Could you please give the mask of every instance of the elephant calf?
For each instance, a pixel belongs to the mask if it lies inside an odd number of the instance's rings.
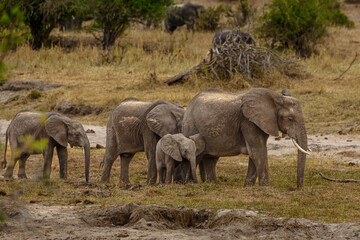
[[[183,135],[184,134],[178,133],[180,134],[167,134],[162,137],[158,142],[156,146],[156,164],[159,177],[159,183],[164,183],[168,184],[172,183],[174,170],[176,163],[179,163],[186,159],[190,161],[192,178],[197,183],[196,170],[196,156],[203,152],[205,148],[205,143],[202,137],[198,134],[191,136],[188,138]],[[165,167],[166,173],[164,170]]]
[[[29,158],[30,154],[37,154],[42,152],[38,151],[30,149],[29,144],[25,143],[24,138],[29,135],[34,140],[47,139],[47,145],[43,151],[42,151],[44,158],[44,167],[43,171],[44,177],[50,177],[52,160],[55,146],[56,147],[59,160],[60,170],[60,178],[67,178],[67,160],[68,156],[67,149],[68,142],[72,148],[72,146],[79,146],[83,147],[85,155],[85,173],[86,181],[88,182],[89,176],[90,154],[90,144],[85,131],[82,125],[61,114],[53,112],[49,112],[44,114],[31,110],[23,110],[17,113],[9,125],[6,132],[4,159],[0,167],[5,168],[7,164],[6,159],[7,144],[9,140],[11,151],[11,159],[4,175],[5,178],[11,178],[13,174],[13,170],[16,163],[19,159],[19,167],[18,178],[26,178],[25,168],[26,160]]]

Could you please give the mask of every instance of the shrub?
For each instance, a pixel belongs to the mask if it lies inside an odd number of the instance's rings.
[[[32,48],[36,50],[41,48],[48,41],[51,31],[56,27],[60,20],[68,15],[76,9],[76,5],[77,0],[54,0],[50,1],[46,0],[3,0],[7,9],[11,9],[18,5],[25,15],[24,22],[30,29],[31,35],[32,37],[31,42]]]
[[[213,7],[208,7],[205,12],[204,12],[200,14],[198,19],[195,20],[195,27],[197,30],[212,31],[216,30],[218,27],[221,15],[224,11],[225,10],[223,5],[220,4],[219,6],[215,8]]]
[[[41,93],[35,89],[33,89],[32,91],[31,89],[30,95],[29,93],[28,98],[33,99],[33,100],[37,99],[41,97]]]
[[[234,10],[232,7],[228,6],[225,11],[225,14],[228,19],[229,24],[235,27],[239,28],[243,26],[248,23],[249,19],[251,16],[252,12],[256,10],[252,7],[251,7],[247,0],[241,0],[239,1]]]
[[[260,19],[260,26],[256,29],[260,38],[271,39],[273,48],[275,46],[283,48],[293,48],[297,54],[303,57],[308,57],[315,52],[315,47],[325,34],[327,25],[343,25],[351,27],[355,24],[350,21],[345,14],[341,13],[340,8],[340,4],[333,0],[274,0],[272,4],[269,7],[269,11],[264,14]]]

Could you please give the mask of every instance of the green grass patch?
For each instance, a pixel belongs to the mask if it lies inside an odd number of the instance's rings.
[[[83,156],[80,149],[72,149],[69,154],[68,179],[64,180],[59,179],[58,166],[54,160],[51,179],[47,181],[34,181],[40,158],[28,162],[27,167],[28,176],[33,179],[4,181],[0,181],[0,190],[7,193],[7,196],[1,196],[0,198],[7,198],[15,194],[21,200],[28,203],[46,202],[51,204],[72,205],[98,204],[105,206],[116,204],[136,203],[143,204],[155,204],[175,207],[181,205],[203,209],[240,209],[256,210],[273,217],[286,217],[306,218],[315,221],[338,222],[355,222],[360,220],[360,213],[358,203],[360,199],[360,185],[355,183],[338,183],[326,181],[319,176],[320,171],[329,177],[342,179],[351,178],[356,179],[360,170],[358,165],[350,166],[341,163],[331,162],[324,163],[321,159],[309,158],[306,166],[304,182],[304,189],[296,190],[296,155],[270,156],[269,164],[270,174],[270,187],[243,187],[247,168],[248,157],[243,155],[235,157],[221,158],[217,166],[218,183],[212,183],[160,185],[146,186],[146,159],[143,153],[136,155],[130,165],[130,174],[131,186],[126,186],[119,182],[120,164],[118,160],[114,163],[110,182],[106,184],[99,183],[102,170],[98,168],[104,152],[103,150],[94,150],[92,156],[90,183],[86,185],[84,175]]]

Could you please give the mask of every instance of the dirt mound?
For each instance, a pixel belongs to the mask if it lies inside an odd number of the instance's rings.
[[[151,222],[156,223],[157,227],[161,229],[196,228],[207,221],[212,213],[209,211],[192,209],[184,207],[173,208],[154,205],[144,206],[133,204],[127,204],[120,206],[114,206],[103,209],[97,210],[95,212],[87,214],[82,218],[85,222],[93,226],[132,226],[137,225],[143,221],[151,223]]]
[[[103,110],[103,108],[99,107],[94,107],[87,105],[82,104],[78,104],[70,103],[64,100],[63,100],[53,109],[56,111],[66,115],[78,115],[82,116],[92,114],[96,114],[96,115],[100,114]]]
[[[109,207],[88,213],[82,216],[82,220],[92,226],[102,227],[111,226],[122,226],[127,228],[140,229],[144,230],[146,229],[155,231],[169,229],[176,230],[180,229],[207,230],[218,236],[221,235],[238,239],[304,239],[308,238],[323,239],[355,239],[360,237],[360,226],[354,223],[333,224],[317,223],[304,219],[298,219],[270,218],[253,211],[237,210],[220,210],[216,212],[208,210],[200,210],[183,207],[174,208],[151,205],[145,206],[133,204]]]
[[[0,211],[8,216],[4,224],[0,224],[0,239],[24,239],[44,239],[118,239],[122,238],[131,239],[194,239],[199,240],[206,239],[360,239],[360,225],[355,223],[330,224],[313,222],[305,219],[298,219],[270,218],[256,212],[237,209],[228,209],[215,211],[209,210],[201,210],[184,207],[171,208],[163,206],[130,204],[100,208],[96,205],[76,206],[51,206],[47,204],[31,204],[25,205],[12,200],[8,200],[0,202]]]
[[[9,81],[5,83],[2,87],[2,91],[21,91],[25,90],[25,91],[33,89],[35,89],[39,91],[46,91],[50,90],[54,88],[57,88],[62,86],[62,84],[58,83],[50,83],[39,81],[34,81],[26,80],[24,81]]]

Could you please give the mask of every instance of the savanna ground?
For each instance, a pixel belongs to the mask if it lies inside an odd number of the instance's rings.
[[[75,211],[94,209],[130,203],[145,205],[152,204],[171,207],[183,206],[201,209],[236,209],[255,210],[269,217],[303,218],[326,223],[359,222],[360,216],[360,185],[355,183],[336,183],[323,180],[319,175],[319,171],[330,177],[346,179],[360,179],[360,167],[356,160],[353,164],[335,159],[325,152],[308,156],[303,189],[296,191],[296,153],[269,156],[270,188],[243,187],[247,168],[248,157],[243,155],[232,157],[221,158],[217,165],[218,183],[208,183],[177,185],[146,186],[147,160],[143,153],[136,154],[130,165],[131,187],[119,183],[120,162],[115,162],[109,184],[99,184],[101,170],[99,166],[104,154],[104,149],[92,149],[90,184],[85,184],[83,155],[80,149],[69,149],[68,180],[59,179],[57,157],[53,162],[53,169],[50,181],[37,181],[36,177],[42,167],[42,159],[40,155],[30,157],[27,166],[28,180],[0,181],[0,199],[16,199],[31,210],[35,219],[52,218],[48,212],[35,216],[36,208],[60,208],[58,214],[70,212],[69,219]],[[62,33],[55,31],[52,36],[70,40],[80,39],[81,45],[73,50],[55,46],[35,52],[25,43],[6,58],[12,80],[37,80],[62,83],[63,87],[43,92],[40,98],[34,99],[28,96],[30,92],[19,92],[7,101],[0,103],[0,119],[10,120],[20,109],[30,108],[42,111],[52,111],[56,105],[64,99],[68,102],[102,108],[102,113],[72,117],[84,124],[105,125],[112,109],[126,97],[135,97],[146,100],[163,99],[179,103],[185,107],[199,91],[209,88],[218,88],[234,92],[242,91],[260,86],[236,80],[221,82],[210,79],[196,78],[181,85],[166,86],[163,81],[199,63],[211,46],[213,32],[190,32],[182,29],[170,35],[160,30],[144,30],[142,26],[135,26],[128,30],[115,47],[113,63],[104,64],[91,34],[74,32]],[[360,4],[344,5],[343,10],[357,26],[353,29],[330,28],[323,44],[319,46],[319,54],[299,62],[308,74],[302,79],[291,79],[278,75],[269,88],[278,91],[289,87],[293,96],[301,101],[308,134],[313,136],[346,134],[355,137],[360,133],[360,60],[356,60],[348,72],[340,79],[335,80],[349,65],[356,53],[360,53]],[[14,232],[0,225],[0,235]],[[359,151],[346,153],[359,161]],[[195,1],[208,6],[218,2]],[[130,232],[122,234],[111,237],[129,237]],[[22,235],[3,235],[12,238]],[[75,226],[81,223],[68,221]],[[56,227],[53,223],[47,232]]]

